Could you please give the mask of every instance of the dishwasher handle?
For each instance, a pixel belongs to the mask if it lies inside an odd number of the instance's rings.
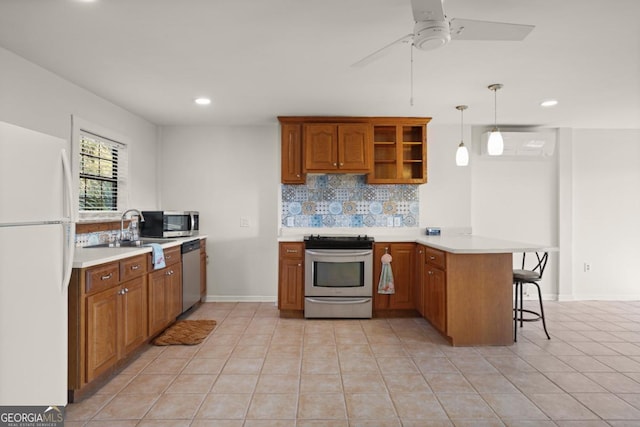
[[[193,240],[182,243],[181,248],[181,252],[182,254],[194,251],[200,249],[200,239],[195,239],[197,240]]]

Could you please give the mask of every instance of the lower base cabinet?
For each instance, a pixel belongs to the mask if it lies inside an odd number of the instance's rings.
[[[111,367],[120,359],[124,358],[147,339],[147,308],[146,277],[142,276],[124,283],[118,286],[87,297],[87,381],[91,381]]]
[[[179,262],[149,274],[149,290],[148,294],[149,304],[148,310],[149,314],[149,335],[153,336],[165,329],[170,324],[181,314],[182,308],[182,267]]]
[[[373,283],[374,310],[379,314],[383,314],[384,311],[397,310],[415,310],[414,293],[415,251],[416,243],[388,243],[380,242],[374,244],[373,262],[374,264]],[[386,253],[390,254],[392,258],[391,264],[394,280],[395,294],[379,294],[377,291],[382,269],[381,258]]]
[[[296,311],[301,313],[304,309],[304,244],[295,242],[284,242],[279,244],[279,273],[278,296],[278,310]]]

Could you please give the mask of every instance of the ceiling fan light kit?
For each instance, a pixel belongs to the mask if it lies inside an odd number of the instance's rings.
[[[460,105],[455,107],[455,108],[461,112],[461,141],[456,152],[456,166],[467,166],[469,162],[469,153],[467,148],[464,144],[463,139],[463,111],[469,107],[465,105]]]
[[[491,156],[499,156],[503,154],[504,146],[503,138],[497,126],[497,91],[504,86],[501,84],[492,84],[487,87],[494,92],[494,126],[490,133],[487,145],[487,153]]]
[[[414,30],[413,45],[417,48],[424,51],[436,49],[445,45],[451,40],[450,30],[448,22],[444,21],[424,21],[415,23]]]

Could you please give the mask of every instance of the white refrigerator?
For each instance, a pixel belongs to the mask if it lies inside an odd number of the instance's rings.
[[[73,259],[75,228],[75,211],[72,180],[67,152],[68,143],[64,140],[0,121],[0,406],[65,406],[67,402],[67,323],[68,285]]]

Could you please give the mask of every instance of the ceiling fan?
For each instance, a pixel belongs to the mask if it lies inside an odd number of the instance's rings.
[[[432,50],[443,46],[452,40],[483,40],[516,41],[522,40],[533,30],[534,26],[517,24],[454,18],[450,18],[444,13],[443,0],[411,0],[413,15],[415,23],[413,32],[398,39],[367,56],[352,65],[354,67],[361,67],[366,65],[386,53],[387,49],[397,44],[410,42],[413,47],[422,50]]]

